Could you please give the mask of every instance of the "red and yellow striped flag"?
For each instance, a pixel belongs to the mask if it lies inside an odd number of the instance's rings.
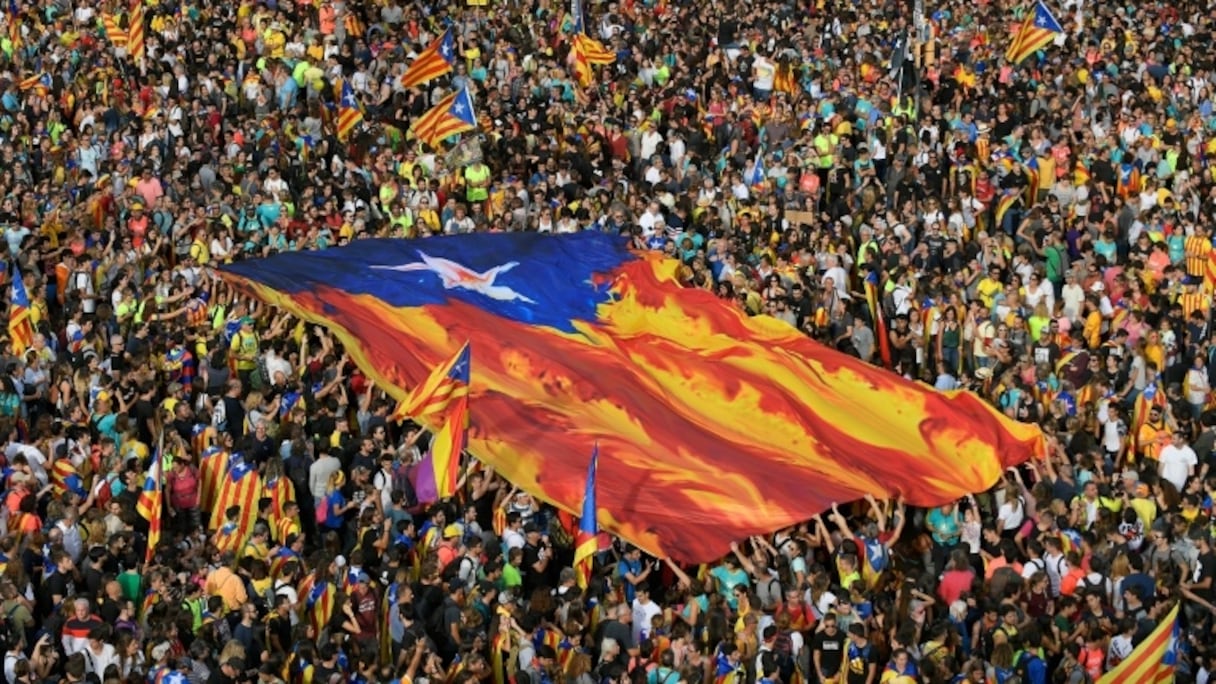
[[[127,47],[129,56],[137,63],[142,62],[146,56],[144,11],[142,0],[134,0],[131,5],[127,35]]]
[[[596,40],[580,33],[575,35],[573,43],[583,54],[591,65],[609,65],[614,63],[616,59],[615,53],[607,49],[603,44]]]
[[[13,351],[18,355],[22,355],[33,343],[35,332],[32,319],[32,308],[24,282],[15,262],[12,266],[12,273],[11,294],[8,321],[8,332]]]
[[[477,129],[477,120],[471,97],[467,89],[461,89],[443,98],[421,117],[415,120],[410,130],[416,138],[425,142],[434,149],[438,150],[446,139],[455,135]]]
[[[587,59],[586,55],[579,46],[578,41],[576,41],[571,45],[570,58],[575,78],[581,88],[588,88],[594,83],[594,73],[590,63]]]
[[[1176,605],[1149,636],[1134,649],[1130,656],[1100,678],[1096,684],[1141,683],[1139,684],[1164,684],[1174,680],[1178,656],[1178,643],[1181,638],[1178,616],[1179,607]]]
[[[106,37],[113,47],[118,48],[123,48],[127,46],[128,40],[128,33],[121,27],[118,15],[107,14],[102,16],[102,23]]]
[[[218,447],[210,447],[203,451],[199,458],[200,504],[201,510],[214,510],[222,479],[227,475],[231,456],[227,451]]]
[[[1085,185],[1090,182],[1091,176],[1090,172],[1082,161],[1078,159],[1074,164],[1073,173],[1073,177],[1074,185],[1079,186]]]
[[[216,502],[211,512],[211,529],[220,530],[225,524],[225,511],[232,506],[240,507],[240,513],[236,522],[235,538],[235,548],[240,549],[252,531],[257,518],[257,504],[262,492],[261,478],[257,470],[238,455],[232,455],[229,471],[221,480]]]
[[[401,77],[400,81],[402,86],[407,88],[422,84],[451,72],[453,70],[456,58],[454,38],[450,28],[420,53]]]
[[[1039,0],[1027,15],[1013,38],[1005,56],[1008,61],[1014,64],[1018,64],[1054,41],[1056,37],[1065,33],[1058,22],[1043,2]]]
[[[137,512],[149,522],[149,528],[145,563],[149,563],[153,557],[160,540],[162,528],[163,500],[163,474],[164,466],[163,433],[161,443],[153,457],[152,463],[145,479],[144,487],[137,502]]]

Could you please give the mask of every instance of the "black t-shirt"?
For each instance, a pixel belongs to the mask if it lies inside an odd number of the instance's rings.
[[[526,544],[523,548],[523,584],[525,591],[525,595],[530,595],[533,590],[544,585],[545,574],[536,571],[534,566],[539,560],[541,547],[537,545]]]
[[[850,643],[846,648],[848,660],[846,680],[848,684],[866,684],[868,680],[868,671],[871,664],[875,665],[876,673],[879,660],[877,650],[873,645],[867,642],[864,646],[858,647]]]
[[[1212,579],[1212,584],[1206,589],[1198,589],[1195,593],[1202,598],[1211,602],[1216,594],[1216,552],[1209,551],[1208,553],[1200,554],[1197,561],[1194,578],[1197,581],[1201,582],[1205,579]]]
[[[450,646],[459,648],[459,644],[454,641],[451,636],[451,628],[453,624],[459,625],[461,620],[461,611],[460,607],[452,598],[448,597],[444,601],[442,618],[443,638],[448,640]]]
[[[134,421],[141,441],[146,444],[154,444],[154,438],[149,427],[149,420],[155,419],[155,409],[152,403],[143,399],[139,399],[131,408],[131,417]]]
[[[815,634],[812,640],[812,650],[819,653],[820,662],[819,666],[822,673],[831,676],[839,672],[844,657],[846,640],[845,634],[838,629],[834,635],[829,635],[822,631]]]
[[[1036,364],[1047,364],[1053,367],[1060,357],[1061,352],[1059,346],[1054,343],[1037,343],[1033,348],[1033,358]]]
[[[54,597],[59,596],[61,601],[69,600],[75,593],[74,583],[69,576],[59,572],[55,572],[46,578],[44,583],[48,607],[53,607]]]
[[[235,444],[244,437],[245,410],[243,405],[239,398],[224,396],[222,400],[224,407],[224,415],[227,431],[233,438]]]

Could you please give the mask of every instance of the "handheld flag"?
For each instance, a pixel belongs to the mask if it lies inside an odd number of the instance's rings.
[[[597,473],[599,525],[656,556],[706,563],[725,554],[731,541],[781,528],[828,508],[832,502],[903,494],[913,506],[932,506],[991,486],[1007,468],[1045,451],[1039,427],[1010,419],[972,392],[941,393],[818,344],[782,320],[751,317],[707,291],[681,285],[679,261],[633,251],[617,236],[585,231],[567,235],[488,233],[409,240],[366,239],[338,249],[294,252],[223,266],[222,277],[269,304],[332,330],[368,377],[398,400],[467,342],[478,349],[478,368],[468,396],[478,407],[467,433],[470,453],[535,496],[570,512],[582,509],[586,462],[564,457],[597,442],[612,455]],[[698,525],[698,535],[686,534],[690,520]],[[432,429],[443,424],[436,416],[426,421]]]
[[[1137,646],[1127,658],[1100,678],[1097,684],[1115,684],[1125,682],[1152,682],[1157,683],[1172,682],[1178,659],[1178,644],[1181,640],[1181,626],[1178,619],[1179,605],[1174,607],[1147,638]]]
[[[465,446],[468,417],[468,400],[470,381],[470,348],[467,342],[454,357],[438,368],[401,403],[393,414],[396,419],[407,416],[423,419],[434,416],[442,416],[443,424],[433,437],[429,457],[434,479],[436,501],[455,494],[462,452]]]
[[[446,413],[451,405],[457,401],[468,396],[471,355],[467,341],[456,354],[444,364],[438,367],[399,404],[391,419],[397,421],[410,417],[419,418]]]
[[[146,477],[143,489],[140,493],[137,503],[137,512],[149,522],[149,528],[145,558],[145,563],[150,563],[160,540],[162,529],[163,503],[164,435],[162,431],[159,444]]]
[[[143,12],[143,0],[132,0],[130,7],[128,30],[126,45],[128,55],[138,64],[143,62],[146,56],[144,10]]]
[[[884,367],[893,368],[893,360],[887,327],[881,304],[882,296],[879,290],[880,282],[878,272],[870,269],[864,280],[864,290],[873,325],[873,332],[877,342],[881,360]]]
[[[570,54],[570,59],[576,80],[581,88],[587,88],[594,83],[594,73],[585,53],[583,51],[579,41],[575,40],[572,44]]]
[[[598,41],[580,33],[575,35],[573,42],[575,46],[579,49],[589,63],[593,65],[609,65],[614,63],[616,58],[615,54]]]
[[[763,161],[763,151],[758,149],[753,164],[749,170],[746,179],[749,185],[753,187],[761,186],[765,182],[766,176],[766,172]]]
[[[406,88],[422,84],[449,73],[453,70],[456,59],[455,43],[452,31],[448,29],[425,49],[417,57],[400,79],[401,85]]]
[[[461,133],[476,130],[478,126],[472,99],[467,89],[462,89],[443,98],[430,110],[414,122],[410,130],[416,137],[435,149],[439,149],[443,140]]]
[[[13,351],[17,355],[22,355],[33,344],[35,332],[32,319],[31,303],[21,274],[15,261],[11,267],[12,284],[8,322],[8,332]]]
[[[1063,29],[1042,0],[1038,0],[1034,6],[1033,11],[1029,13],[1014,36],[1005,56],[1007,61],[1016,65],[1049,44],[1059,35],[1064,33]]]
[[[598,532],[596,494],[596,474],[598,462],[598,443],[593,450],[588,469],[581,515],[575,543],[574,567],[578,586],[585,590],[589,584],[593,569],[594,557],[598,550]]]
[[[337,128],[337,135],[340,140],[346,140],[354,129],[363,119],[362,109],[349,83],[343,82],[341,90],[341,99],[338,107]]]

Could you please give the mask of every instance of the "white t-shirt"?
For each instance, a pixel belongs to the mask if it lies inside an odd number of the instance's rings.
[[[651,620],[654,616],[662,613],[662,609],[653,601],[649,601],[645,604],[641,603],[639,599],[635,599],[632,606],[633,614],[633,622],[632,627],[634,643],[640,643],[644,634],[649,634],[651,630]]]
[[[1162,449],[1159,458],[1160,476],[1174,485],[1179,491],[1183,490],[1191,469],[1197,465],[1197,457],[1192,448],[1186,445],[1180,447],[1170,444]]]
[[[771,91],[774,85],[776,70],[776,66],[766,58],[762,56],[757,56],[753,62],[754,75],[753,86],[757,90]]]

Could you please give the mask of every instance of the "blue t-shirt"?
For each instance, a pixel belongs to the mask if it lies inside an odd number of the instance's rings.
[[[943,544],[952,544],[957,542],[961,535],[957,516],[955,513],[947,514],[942,513],[940,508],[934,508],[927,516],[927,523],[931,530],[931,536],[935,542]]]
[[[737,599],[734,595],[733,591],[734,587],[742,585],[746,587],[748,584],[748,574],[740,568],[732,572],[725,565],[715,567],[711,570],[710,574],[718,583],[720,593],[723,595],[732,610],[737,609]]]
[[[335,490],[327,496],[327,502],[329,509],[324,525],[327,529],[338,530],[342,528],[344,522],[344,518],[338,511],[346,504],[346,500],[340,490]]]
[[[621,579],[625,580],[623,584],[628,605],[632,603],[636,595],[636,590],[633,584],[628,581],[626,577],[631,574],[637,576],[641,574],[642,570],[642,564],[640,560],[633,560],[626,558],[618,562],[618,573]]]

